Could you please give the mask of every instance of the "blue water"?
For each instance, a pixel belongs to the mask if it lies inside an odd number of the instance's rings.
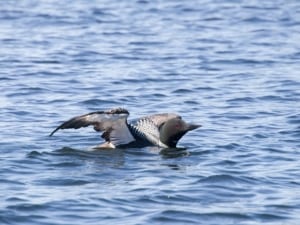
[[[0,12],[0,126],[1,130],[0,151],[0,224],[30,225],[135,224],[300,224],[300,41],[300,0],[250,0],[221,1],[217,0],[165,1],[160,0],[116,1],[105,0],[53,1],[9,0],[1,3]],[[179,142],[179,150],[150,148],[103,151],[88,151],[102,141],[92,128],[59,131],[53,138],[47,135],[62,122],[72,117],[96,110],[110,109],[119,106],[130,110],[130,119],[153,113],[166,112],[177,112],[187,121],[202,124],[202,128],[189,133]]]

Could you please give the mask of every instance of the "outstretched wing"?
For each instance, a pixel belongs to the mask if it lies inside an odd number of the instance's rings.
[[[82,127],[86,127],[92,125],[96,131],[102,131],[103,133],[101,137],[105,139],[108,142],[110,142],[116,146],[129,143],[135,140],[131,134],[128,128],[127,123],[127,119],[130,113],[126,109],[120,108],[104,111],[99,111],[90,113],[80,116],[75,117],[65,122],[56,128],[50,135],[51,136],[60,129],[68,129],[72,128],[74,129],[78,129]]]

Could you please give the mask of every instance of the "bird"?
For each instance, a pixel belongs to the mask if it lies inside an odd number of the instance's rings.
[[[107,110],[91,112],[83,115],[74,117],[63,123],[54,130],[53,130],[49,136],[54,136],[52,135],[61,129],[77,129],[89,126],[93,126],[94,130],[102,133],[101,137],[106,141],[103,143],[96,147],[101,148],[110,149],[126,147],[136,147],[157,146],[163,148],[176,148],[178,141],[188,132],[200,127],[202,126],[185,122],[180,115],[173,113],[160,113],[142,117],[132,122],[128,122],[127,119],[129,115],[129,111],[120,107]]]

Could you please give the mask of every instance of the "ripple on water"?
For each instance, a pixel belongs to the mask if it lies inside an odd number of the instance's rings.
[[[257,182],[255,179],[247,177],[237,176],[230,175],[226,174],[219,174],[217,175],[213,175],[208,177],[202,178],[201,178],[199,182],[202,183],[215,184],[219,184],[223,185],[228,184],[253,184]]]
[[[151,221],[157,222],[170,223],[178,224],[193,223],[199,223],[199,221],[208,220],[215,223],[231,223],[235,221],[238,221],[249,220],[251,217],[246,214],[238,213],[221,213],[217,212],[213,213],[200,213],[187,211],[171,210],[166,210],[153,217]],[[173,215],[177,215],[176,221],[174,221]]]
[[[86,185],[92,182],[89,181],[80,179],[72,179],[66,178],[52,179],[46,178],[48,179],[41,179],[40,181],[36,182],[37,185],[52,186],[63,186],[61,187],[70,186],[79,186]]]

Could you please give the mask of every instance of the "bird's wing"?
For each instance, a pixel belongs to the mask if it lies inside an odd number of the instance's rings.
[[[160,142],[160,132],[159,130],[162,124],[163,124],[167,121],[173,118],[180,118],[180,116],[176,114],[170,113],[162,113],[160,114],[156,114],[143,117],[137,120],[136,123],[135,127],[138,132],[142,133],[145,138],[152,143],[159,146],[163,147],[167,147],[166,145]]]
[[[160,128],[162,124],[163,124],[169,120],[175,118],[181,118],[178,114],[172,113],[161,113],[159,114],[155,114],[144,117],[145,118],[149,119],[149,120],[153,121],[154,124],[159,128]]]
[[[116,146],[120,145],[127,144],[135,140],[131,134],[128,128],[127,123],[127,119],[130,113],[125,109],[119,108],[105,111],[99,111],[90,113],[80,116],[75,117],[65,122],[56,128],[50,135],[51,136],[60,129],[69,129],[71,128],[78,129],[82,127],[86,127],[92,125],[96,131],[102,131],[103,133],[101,137],[105,139],[108,142],[110,142]]]

